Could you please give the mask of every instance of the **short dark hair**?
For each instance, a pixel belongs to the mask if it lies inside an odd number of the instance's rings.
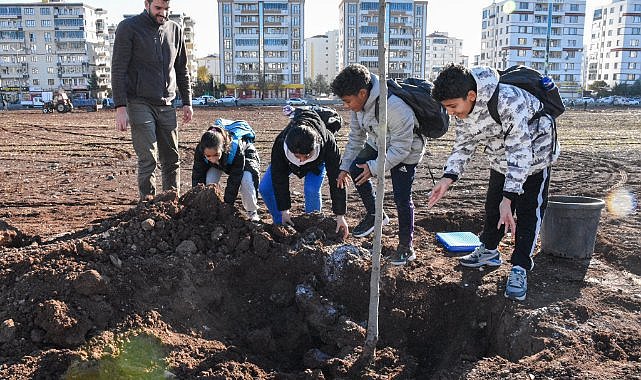
[[[199,144],[202,149],[210,148],[216,150],[221,149],[223,153],[227,153],[229,150],[231,140],[228,133],[222,128],[218,126],[213,126],[208,129],[202,136]]]
[[[434,82],[434,86],[432,90],[432,97],[439,102],[445,100],[450,99],[465,98],[470,90],[477,92],[477,87],[476,82],[471,72],[465,66],[458,64],[450,63],[441,71]]]
[[[361,89],[371,90],[372,86],[371,75],[367,67],[360,64],[351,64],[342,70],[334,79],[331,84],[332,92],[339,97],[357,95]]]
[[[320,133],[314,128],[304,124],[299,124],[291,126],[285,138],[285,142],[288,148],[292,153],[299,154],[308,154],[312,152],[315,144],[320,144]]]

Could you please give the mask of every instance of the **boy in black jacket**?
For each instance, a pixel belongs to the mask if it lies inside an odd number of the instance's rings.
[[[349,230],[344,215],[346,211],[346,189],[338,187],[337,183],[340,161],[340,154],[333,134],[327,128],[316,112],[305,110],[299,110],[284,130],[277,136],[272,149],[271,162],[260,183],[259,188],[262,197],[271,214],[275,224],[286,224],[293,225],[290,214],[291,200],[289,189],[289,177],[292,173],[301,178],[305,177],[305,212],[321,211],[322,206],[321,193],[320,189],[326,172],[329,178],[330,194],[332,201],[332,208],[336,218],[337,225],[336,232],[343,230],[343,237],[347,237]]]

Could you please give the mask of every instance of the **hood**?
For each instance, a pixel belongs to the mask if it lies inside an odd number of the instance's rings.
[[[370,108],[375,107],[375,104],[380,93],[379,79],[377,75],[370,73],[370,75],[372,87],[369,93],[369,96],[364,106],[363,111]]]
[[[485,66],[477,66],[470,69],[471,72],[477,84],[477,103],[473,112],[475,113],[483,109],[487,109],[487,104],[499,83],[499,74],[495,69]]]

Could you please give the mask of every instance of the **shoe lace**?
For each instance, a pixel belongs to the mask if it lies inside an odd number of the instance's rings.
[[[521,288],[524,286],[525,282],[525,278],[524,274],[520,271],[512,271],[510,274],[508,281],[508,285],[511,287]]]

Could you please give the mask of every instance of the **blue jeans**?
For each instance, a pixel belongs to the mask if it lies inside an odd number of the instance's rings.
[[[317,175],[310,171],[304,176],[304,181],[305,213],[321,212],[322,204],[321,188],[326,172],[325,165],[323,162],[319,168],[321,173]],[[274,224],[282,224],[281,210],[278,209],[272,181],[271,165],[269,165],[259,185],[259,191],[264,202],[272,217]]]
[[[412,188],[417,164],[407,164],[401,163],[390,170],[392,182],[394,199],[397,209],[399,228],[399,243],[406,246],[412,246],[414,227],[414,206],[412,198]],[[378,152],[367,144],[352,163],[350,167],[350,174],[353,179],[362,173],[363,169],[355,166],[377,158]],[[356,187],[365,207],[367,213],[372,215],[375,214],[375,198],[372,184],[368,181],[363,184]]]

